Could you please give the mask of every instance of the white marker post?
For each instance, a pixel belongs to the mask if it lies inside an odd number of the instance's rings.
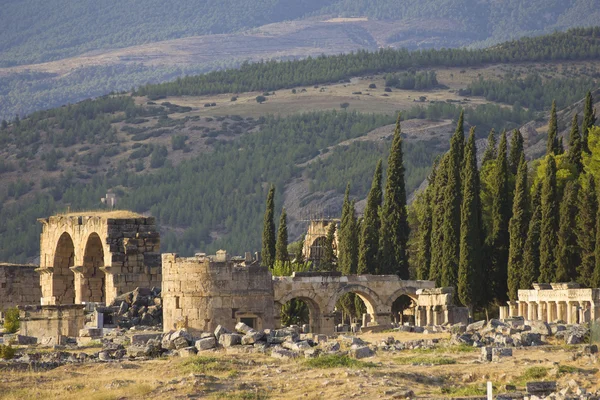
[[[493,388],[492,383],[493,382],[489,381],[487,383],[487,400],[493,400]]]

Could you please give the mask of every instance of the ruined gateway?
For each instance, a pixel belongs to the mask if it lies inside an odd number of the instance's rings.
[[[400,296],[407,296],[412,300],[415,324],[420,326],[467,322],[467,309],[452,305],[453,288],[435,288],[434,281],[403,281],[394,275],[360,275],[344,276],[334,273],[296,273],[289,277],[273,277],[268,268],[260,266],[255,258],[231,258],[222,250],[214,256],[198,255],[186,258],[173,254],[160,254],[160,237],[153,218],[122,211],[102,213],[87,213],[60,215],[38,220],[42,223],[39,272],[41,292],[40,306],[34,307],[22,307],[22,318],[25,326],[32,332],[40,330],[40,323],[50,327],[48,320],[61,320],[62,308],[72,310],[74,305],[92,303],[108,304],[121,295],[138,287],[162,287],[164,331],[184,327],[193,332],[209,331],[220,325],[232,330],[237,322],[244,322],[258,329],[280,327],[280,308],[291,299],[302,299],[310,309],[310,331],[314,333],[334,334],[335,330],[335,303],[345,293],[356,293],[364,302],[367,309],[362,322],[363,327],[388,327],[393,320],[392,305]]]

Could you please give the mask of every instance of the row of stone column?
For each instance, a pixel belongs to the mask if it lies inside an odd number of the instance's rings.
[[[562,321],[568,324],[587,323],[596,318],[595,305],[589,301],[519,301],[517,302],[508,302],[508,317],[514,317],[519,316],[529,320],[537,320],[545,322],[551,322]]]
[[[415,320],[415,325],[422,326],[441,325],[449,321],[449,311],[447,306],[420,306],[416,307]]]

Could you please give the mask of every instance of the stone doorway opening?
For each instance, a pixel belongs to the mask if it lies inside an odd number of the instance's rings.
[[[280,316],[281,326],[284,327],[292,325],[296,325],[300,326],[308,324],[310,332],[319,332],[321,314],[318,304],[312,299],[305,297],[294,297],[282,304],[280,308]]]
[[[70,235],[65,232],[60,237],[58,241],[54,256],[53,264],[52,285],[52,295],[55,300],[55,304],[75,304],[74,276],[73,271],[75,254],[73,241]]]
[[[105,266],[103,245],[98,233],[92,233],[89,237],[87,241],[84,253],[82,270],[79,276],[79,284],[76,286],[78,290],[78,303],[89,302],[105,302],[106,298],[105,293],[106,292],[105,275],[101,268]]]
[[[391,316],[392,322],[397,323],[402,325],[406,324],[411,325],[415,325],[415,314],[416,300],[407,295],[400,295],[392,304],[392,314]]]

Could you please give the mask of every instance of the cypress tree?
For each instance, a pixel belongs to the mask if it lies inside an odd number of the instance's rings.
[[[336,271],[336,262],[337,260],[334,249],[335,238],[336,228],[336,224],[333,220],[328,226],[327,233],[324,245],[323,256],[320,267],[321,270],[326,271]]]
[[[432,248],[431,250],[433,216],[432,215],[432,197],[435,186],[435,179],[437,168],[437,159],[433,166],[432,171],[428,178],[428,186],[425,190],[421,200],[423,204],[422,214],[420,218],[419,233],[419,241],[417,257],[417,279],[422,280],[428,280],[431,267],[431,258]]]
[[[594,104],[592,96],[590,91],[588,91],[586,97],[584,109],[584,115],[582,125],[582,130],[581,134],[583,147],[583,150],[590,153],[588,145],[588,130],[595,124],[596,120],[595,110],[593,106]]]
[[[596,219],[598,211],[598,202],[597,198],[595,180],[592,174],[586,174],[586,185],[579,189],[578,205],[577,232],[578,247],[580,248],[581,262],[577,269],[577,281],[581,284],[587,287],[592,287],[593,277],[595,265],[596,227]]]
[[[409,271],[407,246],[410,231],[407,212],[401,131],[399,115],[396,123],[396,127],[388,160],[388,166],[386,186],[381,216],[380,247],[379,258],[381,272],[398,275],[402,279],[409,279]]]
[[[559,145],[558,132],[557,121],[556,102],[553,100],[552,105],[551,112],[548,131],[547,148],[547,154],[550,155],[550,154],[555,155],[560,154]]]
[[[555,154],[560,155],[565,153],[565,149],[564,144],[563,137],[560,137],[558,141],[557,153]]]
[[[361,230],[359,251],[358,274],[376,274],[378,269],[377,260],[377,256],[379,245],[379,237],[380,223],[379,210],[381,206],[382,198],[382,161],[378,160],[370,191],[368,195]]]
[[[356,215],[354,207],[354,202],[351,202],[349,198],[350,184],[348,183],[345,194],[342,213],[339,236],[338,257],[338,270],[342,272],[345,275],[356,274],[358,263],[358,245],[357,224]]]
[[[542,213],[541,208],[541,198],[542,184],[537,184],[534,190],[531,206],[531,217],[525,242],[523,261],[523,270],[520,279],[520,289],[532,289],[532,283],[537,282],[540,272],[540,246],[541,224]]]
[[[491,256],[491,270],[489,275],[492,280],[493,294],[499,300],[504,301],[507,295],[508,263],[508,256],[510,241],[508,229],[511,216],[511,208],[509,194],[509,176],[507,154],[507,142],[506,133],[503,132],[500,141],[493,178],[492,196],[493,200],[491,213],[492,215],[492,230],[490,234]]]
[[[576,169],[580,174],[583,170],[582,153],[583,147],[581,137],[579,132],[578,119],[578,115],[575,113],[573,117],[569,140],[569,148],[568,157],[569,161]]]
[[[557,234],[559,229],[559,211],[557,195],[556,166],[554,156],[551,154],[546,157],[546,174],[542,185],[541,206],[541,222],[540,245],[540,270],[539,283],[549,283],[554,281],[556,266],[556,249],[558,242]]]
[[[512,136],[511,140],[509,157],[508,162],[509,168],[512,174],[516,176],[517,175],[519,166],[520,166],[521,156],[524,155],[524,139],[519,129],[515,129]]]
[[[497,159],[497,143],[495,135],[495,130],[491,129],[487,139],[487,146],[483,156],[482,162],[482,166],[486,164],[489,161]]]
[[[444,233],[442,228],[444,220],[445,208],[445,190],[447,182],[447,167],[450,153],[446,153],[442,158],[436,171],[435,179],[432,186],[430,207],[432,211],[431,244],[431,262],[429,272],[429,280],[435,281],[437,286],[441,286],[441,276],[443,264],[443,247]]]
[[[285,208],[283,208],[280,219],[277,237],[276,248],[276,261],[283,262],[289,261],[288,244],[287,218]]]
[[[299,252],[295,255],[295,262],[297,265],[301,265],[305,264],[306,261],[303,252],[305,242],[305,238],[306,237],[302,236],[298,245]]]
[[[524,266],[525,244],[528,232],[529,218],[528,180],[527,181],[528,170],[526,161],[522,152],[517,174],[514,198],[512,212],[512,216],[509,223],[509,228],[510,242],[508,264],[508,292],[510,301],[516,301],[518,298],[518,290],[521,284],[521,276]]]
[[[461,180],[461,169],[463,157],[464,145],[464,132],[463,121],[464,115],[462,111],[455,132],[451,139],[451,144],[448,161],[447,183],[445,192],[444,207],[444,219],[442,227],[444,238],[442,246],[443,260],[441,275],[441,280],[442,286],[446,286],[457,287],[458,277],[458,267],[460,260],[460,235],[461,213],[460,209],[462,201],[461,196],[462,187]]]
[[[555,282],[569,282],[575,280],[576,276],[576,270],[580,262],[579,254],[579,250],[577,246],[577,237],[575,229],[578,210],[577,206],[578,190],[578,185],[574,182],[568,182],[565,188],[563,198],[560,204],[560,224],[558,236],[557,259],[557,267],[554,279]]]
[[[596,215],[596,231],[595,256],[595,265],[590,286],[591,287],[596,288],[600,287],[600,202],[598,202],[598,212]]]
[[[478,273],[482,259],[482,231],[479,175],[477,165],[475,138],[475,129],[471,128],[469,138],[465,150],[464,158],[463,183],[460,236],[460,255],[458,273],[458,296],[462,304],[466,306],[471,310],[477,299],[477,278],[482,278]]]
[[[263,224],[262,247],[262,265],[272,269],[275,261],[276,251],[276,242],[274,216],[274,204],[275,186],[271,184],[266,201],[266,207]]]

